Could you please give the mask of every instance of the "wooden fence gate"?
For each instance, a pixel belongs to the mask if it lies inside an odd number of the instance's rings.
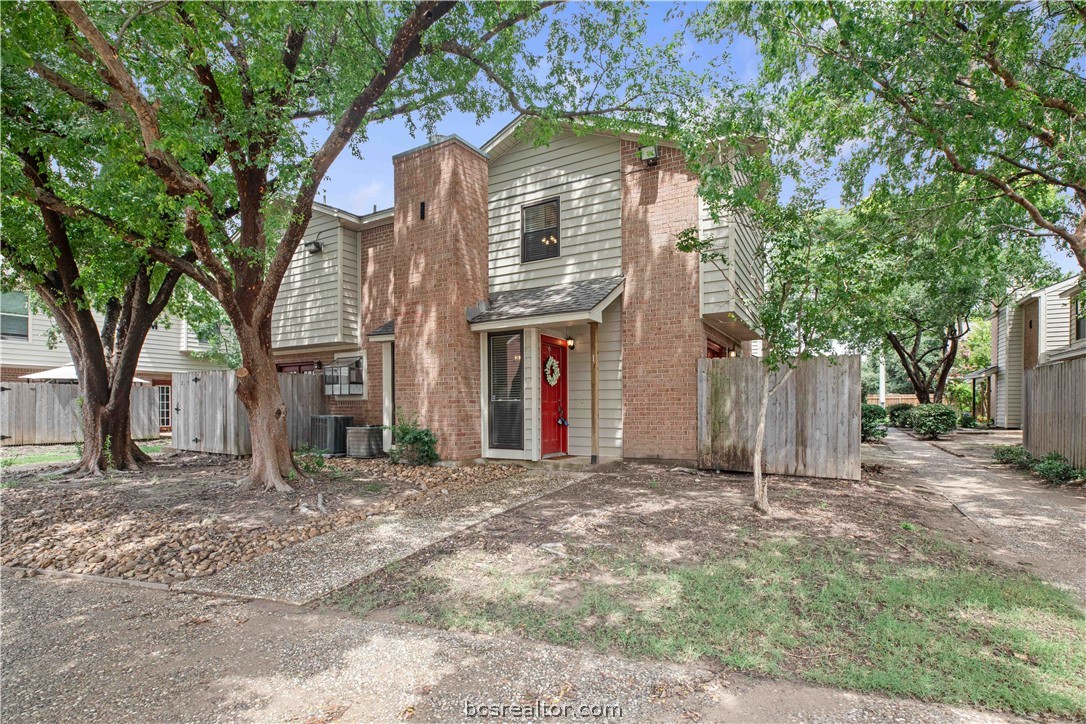
[[[860,355],[815,358],[800,362],[789,378],[769,397],[763,455],[764,473],[855,480],[860,479],[860,424],[861,402]],[[751,472],[762,380],[766,370],[760,359],[747,357],[698,360],[699,468]],[[771,386],[782,372],[772,373]]]
[[[235,394],[237,383],[236,373],[232,369],[186,373],[173,373],[173,414],[172,425],[173,445],[176,449],[235,455],[251,455],[251,440],[247,416],[244,406]],[[288,409],[287,422],[291,450],[309,442],[310,416],[325,413],[326,408],[321,375],[309,373],[279,373],[279,381],[282,397]]]
[[[1086,467],[1086,357],[1072,360],[1045,364],[1025,371],[1024,376],[1023,445],[1033,456],[1041,457],[1052,452],[1060,453],[1078,467]]]
[[[5,445],[67,444],[82,440],[82,424],[80,404],[81,387],[77,384],[6,382],[0,385],[0,441]],[[158,392],[156,387],[136,386],[131,389],[130,410],[131,435],[135,439],[153,439],[159,437]]]

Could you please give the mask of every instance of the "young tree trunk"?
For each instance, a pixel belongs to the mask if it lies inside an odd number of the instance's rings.
[[[754,508],[762,514],[768,515],[772,514],[768,498],[768,490],[763,475],[762,463],[768,404],[770,393],[770,370],[763,368],[762,381],[752,467],[754,479]]]
[[[295,463],[290,449],[287,422],[288,410],[282,398],[276,366],[270,350],[270,319],[259,332],[246,325],[241,325],[243,331],[238,335],[244,365],[237,371],[238,383],[236,394],[246,408],[250,427],[252,453],[249,481],[250,487],[283,492],[294,491],[286,480],[303,474]],[[268,344],[261,343],[260,338],[264,332],[268,338]]]

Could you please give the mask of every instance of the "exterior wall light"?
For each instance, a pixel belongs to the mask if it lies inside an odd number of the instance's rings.
[[[654,145],[640,146],[638,152],[639,159],[644,162],[649,166],[656,166],[659,160],[659,150],[657,145],[653,144]]]
[[[566,340],[567,348],[572,351],[575,347],[575,342],[574,338],[570,337],[567,337]]]
[[[323,249],[323,242],[316,240],[305,241],[304,245],[305,249],[311,254],[315,254],[321,252]]]

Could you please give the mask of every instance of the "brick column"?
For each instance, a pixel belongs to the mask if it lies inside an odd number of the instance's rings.
[[[395,156],[394,292],[396,357],[395,390],[397,406],[407,412],[419,412],[421,424],[434,430],[439,439],[439,451],[443,459],[460,460],[481,456],[479,335],[470,332],[464,309],[488,297],[488,169],[486,157],[454,137]],[[425,204],[425,218],[420,218],[420,204]]]
[[[622,349],[623,449],[624,457],[695,460],[697,456],[697,360],[705,355],[706,337],[700,314],[698,257],[675,249],[676,233],[698,224],[697,182],[678,151],[661,146],[659,163],[652,167],[637,159],[638,144],[623,139],[621,146],[623,183],[622,192],[622,240],[624,276]]]

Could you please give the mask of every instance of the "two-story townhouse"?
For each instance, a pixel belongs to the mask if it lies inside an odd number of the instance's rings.
[[[756,338],[750,313],[743,301],[759,293],[758,234],[739,218],[715,223],[699,200],[696,181],[677,150],[666,145],[644,148],[633,138],[604,133],[563,133],[543,147],[517,140],[517,121],[478,149],[457,136],[439,138],[394,157],[394,208],[360,216],[319,204],[285,281],[274,314],[274,345],[281,371],[322,370],[333,396],[331,410],[355,416],[356,424],[389,424],[396,408],[415,413],[438,434],[443,459],[499,458],[531,460],[568,455],[604,460],[618,457],[694,460],[697,446],[697,359],[707,356],[740,355]],[[675,248],[676,234],[696,226],[727,251],[729,263],[721,270]]]
[[[1082,298],[1078,279],[1074,277],[1041,289],[1024,293],[996,310],[991,318],[992,342],[992,366],[984,371],[989,384],[992,423],[997,427],[1016,428],[1022,427],[1024,403],[1024,371],[1042,364],[1086,356],[1086,320],[1078,313]]]
[[[70,352],[51,317],[32,308],[26,291],[11,291],[0,294],[0,381],[14,381],[25,375],[74,364]],[[176,372],[205,370],[222,367],[210,360],[200,358],[193,353],[207,351],[209,346],[198,339],[183,320],[162,318],[150,331],[140,354],[136,376],[149,381],[159,388],[159,417],[162,428],[171,425],[171,396],[172,374]]]

